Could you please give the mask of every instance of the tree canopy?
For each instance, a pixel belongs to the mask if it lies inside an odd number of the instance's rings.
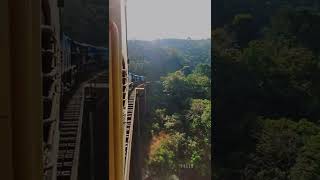
[[[214,73],[213,82],[215,86],[215,109],[214,114],[215,120],[213,129],[214,133],[214,168],[217,179],[228,179],[232,180],[241,179],[319,179],[318,166],[319,159],[317,151],[320,114],[318,110],[320,105],[319,97],[320,75],[318,40],[319,34],[318,28],[319,10],[318,1],[295,0],[290,2],[285,0],[249,1],[220,0],[215,3],[217,9],[214,13],[218,19],[214,20],[212,36],[213,41]]]

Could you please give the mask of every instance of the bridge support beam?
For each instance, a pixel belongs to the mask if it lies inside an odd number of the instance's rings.
[[[145,87],[144,89],[143,85],[136,88],[135,112],[134,119],[133,132],[132,137],[133,135],[132,142],[131,157],[130,162],[131,160],[130,167],[130,171],[129,180],[140,180],[142,179],[142,175],[143,157],[144,157],[142,149],[142,145],[141,126],[141,122],[144,121],[145,112],[146,104]]]

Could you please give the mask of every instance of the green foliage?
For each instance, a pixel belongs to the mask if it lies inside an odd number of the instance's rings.
[[[154,123],[152,125],[152,135],[158,134],[161,130],[163,128],[163,124],[164,120],[167,115],[165,114],[167,114],[166,109],[155,109],[155,111],[151,114],[153,115],[153,119]]]
[[[194,72],[194,73],[207,76],[210,80],[211,78],[211,66],[207,64],[201,64],[203,63],[199,64],[195,67]]]
[[[192,99],[191,103],[191,107],[187,114],[187,120],[190,121],[191,127],[191,132],[193,132],[196,138],[203,140],[208,144],[210,143],[211,137],[211,101],[206,99]],[[199,131],[200,128],[203,131]]]
[[[203,175],[209,175],[211,167],[211,156],[210,158],[211,150],[211,101],[204,99],[205,100],[199,99],[193,99],[191,102],[191,107],[186,116],[187,121],[190,122],[190,129],[191,133],[188,140],[187,145],[189,152],[191,158],[187,161],[191,164]]]
[[[172,134],[160,142],[160,144],[149,156],[148,163],[148,167],[153,176],[158,177],[168,177],[178,171],[178,160],[176,155],[179,151],[179,147],[184,140],[183,134],[179,133],[174,133],[176,134]]]
[[[187,99],[191,97],[194,98],[210,98],[211,88],[211,81],[208,77],[208,76],[200,74],[201,73],[192,73],[186,76],[180,71],[176,71],[176,72],[168,74],[168,76],[164,77],[161,78],[164,90],[163,90],[166,94],[170,100],[172,104],[175,104],[178,108],[183,107],[188,103],[184,100],[189,100]]]
[[[318,179],[320,176],[320,134],[316,134],[318,135],[311,136],[305,145],[300,151],[295,164],[291,169],[290,172],[290,178],[294,180],[298,180],[302,179],[309,180]]]
[[[187,88],[186,85],[185,78],[184,74],[180,71],[176,71],[176,72],[168,74],[168,76],[164,77],[161,78],[163,85],[164,88],[164,92],[168,94],[169,95],[173,96],[180,95],[178,96],[183,96],[182,92],[183,93],[184,93],[186,88]]]
[[[250,43],[249,48],[245,48],[242,58],[247,64],[249,69],[255,72],[260,79],[264,86],[278,87],[280,83],[288,89],[281,89],[284,90],[281,95],[284,96],[289,93],[288,90],[293,90],[302,91],[307,94],[310,93],[311,83],[309,78],[315,67],[317,62],[311,51],[307,49],[303,48],[295,47],[291,47],[288,44],[270,41],[254,41]]]
[[[319,53],[319,2],[315,1],[295,0],[291,1],[283,0],[254,1],[218,0],[215,7],[216,18],[212,35],[213,43],[214,68],[217,75],[213,80],[216,85],[215,92],[216,121],[214,126],[215,136],[214,156],[215,154],[214,168],[215,176],[220,179],[319,179],[318,166],[317,140],[320,126],[316,123],[320,118],[319,108],[320,104],[319,93],[320,88]]]
[[[272,18],[271,23],[271,31],[274,36],[284,35],[296,37],[299,43],[313,50],[317,53],[319,53],[318,43],[320,39],[319,31],[320,29],[320,16],[319,12],[311,9],[310,8],[306,9],[291,8],[289,9],[282,9],[278,11]]]
[[[204,40],[194,40],[186,39],[188,40],[178,39],[162,39],[164,40],[146,41],[132,40],[128,41],[128,49],[130,62],[129,66],[131,71],[135,72],[135,73],[144,75],[150,80],[159,80],[161,76],[165,76],[169,73],[174,72],[184,67],[184,66],[188,66],[192,69],[199,63],[209,64],[211,59],[211,54],[210,50],[211,44],[210,39]]]
[[[152,116],[152,127],[151,132],[154,138],[151,144],[161,144],[154,152],[149,155],[148,162],[148,169],[152,172],[154,172],[153,176],[166,179],[173,174],[178,174],[181,164],[188,164],[193,166],[199,177],[211,175],[211,112],[210,89],[211,81],[208,76],[209,72],[207,65],[200,65],[191,73],[186,75],[181,71],[177,71],[161,78],[162,92],[157,93],[163,94],[157,103],[165,105],[153,110]],[[154,149],[155,145],[151,145],[151,149]],[[164,132],[168,137],[163,135]],[[199,97],[202,99],[197,99]]]
[[[201,74],[193,73],[186,77],[186,82],[189,89],[190,95],[191,97],[196,98],[205,98],[210,99],[211,93],[211,80],[208,78],[209,77]]]
[[[166,131],[168,132],[172,132],[172,133],[176,131],[176,129],[178,129],[182,127],[181,118],[182,118],[180,114],[174,113],[176,114],[174,114],[170,116],[166,116],[164,120],[164,126]]]
[[[257,137],[257,143],[255,152],[252,156],[251,161],[247,166],[245,173],[246,179],[272,179],[276,177],[279,179],[300,179],[303,171],[305,173],[309,172],[302,167],[302,164],[309,162],[308,166],[311,167],[310,170],[315,167],[318,167],[318,161],[320,157],[311,153],[319,148],[319,136],[320,130],[318,126],[305,120],[297,122],[282,118],[282,119],[273,120],[269,119],[260,119],[261,129]],[[318,176],[310,176],[310,172],[309,177],[304,175],[304,179],[312,179]],[[310,156],[307,155],[310,155],[314,161],[310,161]],[[318,169],[313,171],[317,172]]]
[[[226,51],[232,48],[235,41],[235,39],[230,32],[223,28],[217,28],[212,31],[212,38],[214,43],[213,44],[214,56],[220,56],[224,55]]]
[[[254,19],[252,15],[247,13],[243,14],[236,14],[234,18],[231,26],[230,26],[233,30],[237,38],[239,46],[244,47],[246,46],[248,42],[254,38],[255,38],[256,29],[254,25]]]
[[[232,24],[237,26],[242,24],[245,23],[249,22],[253,20],[253,16],[250,14],[246,13],[244,14],[239,14],[235,15],[234,19],[233,20]]]

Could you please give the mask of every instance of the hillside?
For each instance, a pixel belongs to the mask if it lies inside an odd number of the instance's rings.
[[[216,179],[233,180],[276,179],[283,180],[300,179],[309,180],[320,179],[319,163],[320,135],[319,113],[320,99],[319,93],[320,87],[319,79],[320,75],[319,43],[320,17],[319,1],[311,0],[265,0],[257,1],[217,0],[213,10],[214,21],[212,30],[214,63],[216,71],[213,81],[216,85],[215,91],[214,134],[214,167],[213,173]]]
[[[148,83],[147,87],[148,95],[147,99],[148,109],[145,119],[141,124],[144,130],[142,134],[143,147],[143,151],[145,162],[143,168],[143,175],[149,177],[156,179],[169,179],[173,176],[185,179],[186,176],[188,179],[209,180],[211,175],[210,165],[211,161],[211,68],[210,38],[206,40],[176,39],[162,39],[164,40],[146,41],[138,41],[140,40],[129,41],[129,71],[145,76]],[[193,167],[188,169],[183,166]]]
[[[159,80],[161,76],[167,75],[167,73],[175,71],[189,65],[192,70],[198,63],[211,64],[211,58],[211,40],[209,39],[204,40],[178,39],[164,39],[160,40],[148,41],[132,40],[128,41],[128,50],[130,62],[130,70],[138,74],[145,75],[148,79],[153,80]]]

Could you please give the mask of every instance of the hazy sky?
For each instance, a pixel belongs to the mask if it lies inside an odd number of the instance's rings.
[[[185,39],[188,37],[195,39],[209,38],[211,29],[211,0],[127,0],[127,17],[128,39],[151,40],[165,38],[180,38]]]

